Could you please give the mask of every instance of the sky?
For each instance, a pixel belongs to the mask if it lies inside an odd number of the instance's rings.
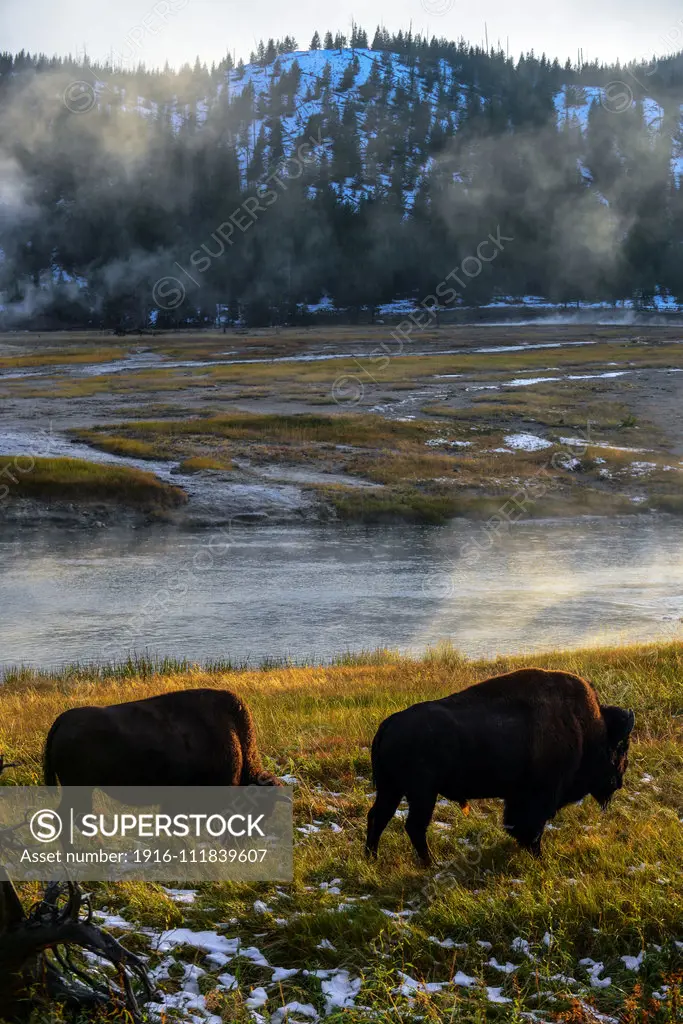
[[[314,29],[349,32],[353,18],[372,35],[377,24],[383,24],[389,31],[408,30],[455,39],[483,42],[487,27],[489,44],[507,46],[512,56],[532,49],[563,61],[568,57],[575,61],[581,48],[584,60],[646,59],[662,57],[683,48],[683,7],[678,0],[653,0],[647,5],[637,0],[516,0],[480,0],[475,4],[461,0],[369,0],[339,0],[329,9],[311,0],[240,2],[233,0],[113,0],[0,0],[0,45],[3,50],[82,55],[85,50],[92,59],[104,59],[111,55],[128,64],[142,61],[149,67],[192,63],[197,55],[209,65],[223,58],[228,51],[247,60],[258,39],[294,35],[300,49],[307,49]]]

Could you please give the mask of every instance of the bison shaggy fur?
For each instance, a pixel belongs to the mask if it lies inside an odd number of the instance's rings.
[[[106,707],[80,707],[66,711],[55,720],[47,739],[44,754],[44,784],[95,788],[155,786],[214,786],[281,785],[275,776],[264,771],[258,751],[253,720],[248,707],[233,692],[211,689],[192,689]]]
[[[628,761],[629,738],[634,724],[633,712],[614,706],[602,706],[591,683],[566,672],[528,668],[493,677],[446,697],[416,704],[392,715],[381,723],[372,744],[372,765],[377,797],[368,817],[366,853],[376,857],[380,837],[404,796],[410,804],[405,829],[422,863],[430,864],[427,830],[439,795],[468,807],[469,799],[498,798],[504,800],[504,826],[519,844],[539,856],[544,826],[561,808],[590,794],[605,808],[616,790],[621,788]]]

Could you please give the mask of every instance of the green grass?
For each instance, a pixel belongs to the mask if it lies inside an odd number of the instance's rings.
[[[215,416],[173,420],[138,421],[121,424],[114,428],[136,438],[161,442],[187,436],[299,446],[310,444],[342,444],[373,447],[377,445],[419,440],[432,436],[433,425],[419,421],[407,422],[388,421],[379,416],[367,415],[356,416],[303,414],[282,415],[234,412]],[[111,428],[94,428],[89,430],[74,430],[74,435],[98,444]]]
[[[321,822],[321,831],[305,837],[298,833],[292,885],[201,884],[195,904],[176,904],[160,886],[126,883],[93,886],[95,903],[154,930],[181,926],[241,937],[245,946],[255,945],[274,966],[301,969],[299,974],[272,986],[271,970],[239,957],[218,971],[198,949],[176,949],[166,991],[178,989],[183,964],[194,962],[206,972],[199,980],[210,1006],[227,1022],[251,1020],[245,1001],[253,986],[267,986],[266,1014],[295,999],[325,1009],[319,980],[302,969],[345,969],[363,982],[354,1008],[330,1016],[331,1024],[411,1021],[521,1024],[533,1010],[541,1021],[590,1022],[579,1002],[591,1004],[624,1024],[668,1024],[681,1019],[681,991],[683,924],[683,864],[681,857],[683,798],[683,643],[536,654],[535,664],[577,672],[594,681],[602,700],[634,708],[636,727],[626,785],[603,815],[593,800],[562,810],[544,840],[544,856],[539,862],[517,848],[502,830],[498,801],[475,801],[467,818],[456,805],[438,806],[430,840],[441,866],[426,872],[416,864],[399,818],[385,831],[377,864],[361,855],[370,790],[369,744],[380,720],[415,701],[444,695],[491,674],[528,664],[528,657],[470,662],[446,647],[417,660],[386,652],[332,666],[274,666],[260,671],[134,662],[102,673],[83,668],[52,676],[24,671],[10,676],[0,691],[0,751],[22,764],[10,781],[29,785],[39,782],[41,746],[54,717],[69,706],[118,702],[183,688],[207,685],[235,690],[252,706],[267,766],[297,776],[295,824]],[[439,992],[417,994],[412,1004],[400,993],[401,971],[418,981],[448,982],[458,970],[478,980],[471,989],[447,985]],[[611,986],[593,989],[580,959],[603,961]],[[124,933],[123,943],[151,955],[150,967],[161,961],[143,934]],[[639,974],[627,970],[620,957],[647,951]],[[236,992],[220,991],[218,976],[226,970],[239,979]],[[485,986],[500,988],[510,1004],[490,1003]],[[488,960],[517,965],[514,974],[501,974]],[[528,942],[533,959],[512,946],[518,938]],[[28,904],[37,895],[36,886],[24,886],[21,894]],[[319,886],[338,878],[339,895]],[[462,944],[462,948],[437,945],[431,938]],[[324,938],[336,949],[317,948]],[[259,914],[255,899],[269,908]]]
[[[0,461],[0,478],[8,492],[3,496],[9,501],[21,498],[32,498],[42,501],[66,501],[74,503],[111,502],[140,507],[166,509],[184,504],[187,498],[183,489],[165,483],[151,473],[132,468],[106,465],[70,458],[35,458],[28,456],[1,456]]]

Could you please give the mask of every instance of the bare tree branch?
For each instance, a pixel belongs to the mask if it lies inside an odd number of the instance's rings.
[[[47,997],[78,1006],[109,1004],[128,1011],[135,1022],[139,1020],[140,1002],[152,1001],[155,994],[142,960],[122,946],[110,935],[92,923],[92,911],[89,897],[74,883],[48,885],[44,898],[25,914],[13,885],[5,872],[0,869],[0,979],[9,979],[0,989],[0,1016],[7,1012],[8,999],[15,1009],[25,1000],[28,1011],[30,990],[38,985]],[[73,956],[78,949],[92,956],[83,963],[76,963]],[[114,970],[113,974],[103,970],[110,965]]]

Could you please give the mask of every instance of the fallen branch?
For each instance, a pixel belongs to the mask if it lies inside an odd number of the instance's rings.
[[[154,1000],[155,993],[142,960],[93,923],[90,898],[74,883],[53,883],[47,887],[44,897],[25,915],[13,884],[4,871],[0,868],[0,1017],[20,1015],[22,1006],[28,1016],[33,1007],[36,990],[49,999],[61,1001],[75,1008],[98,1005],[108,1005],[128,1012],[133,1021],[140,1021],[140,1004]],[[79,950],[91,955],[87,964],[74,961],[74,955]],[[113,974],[104,973],[107,967],[114,968]]]

